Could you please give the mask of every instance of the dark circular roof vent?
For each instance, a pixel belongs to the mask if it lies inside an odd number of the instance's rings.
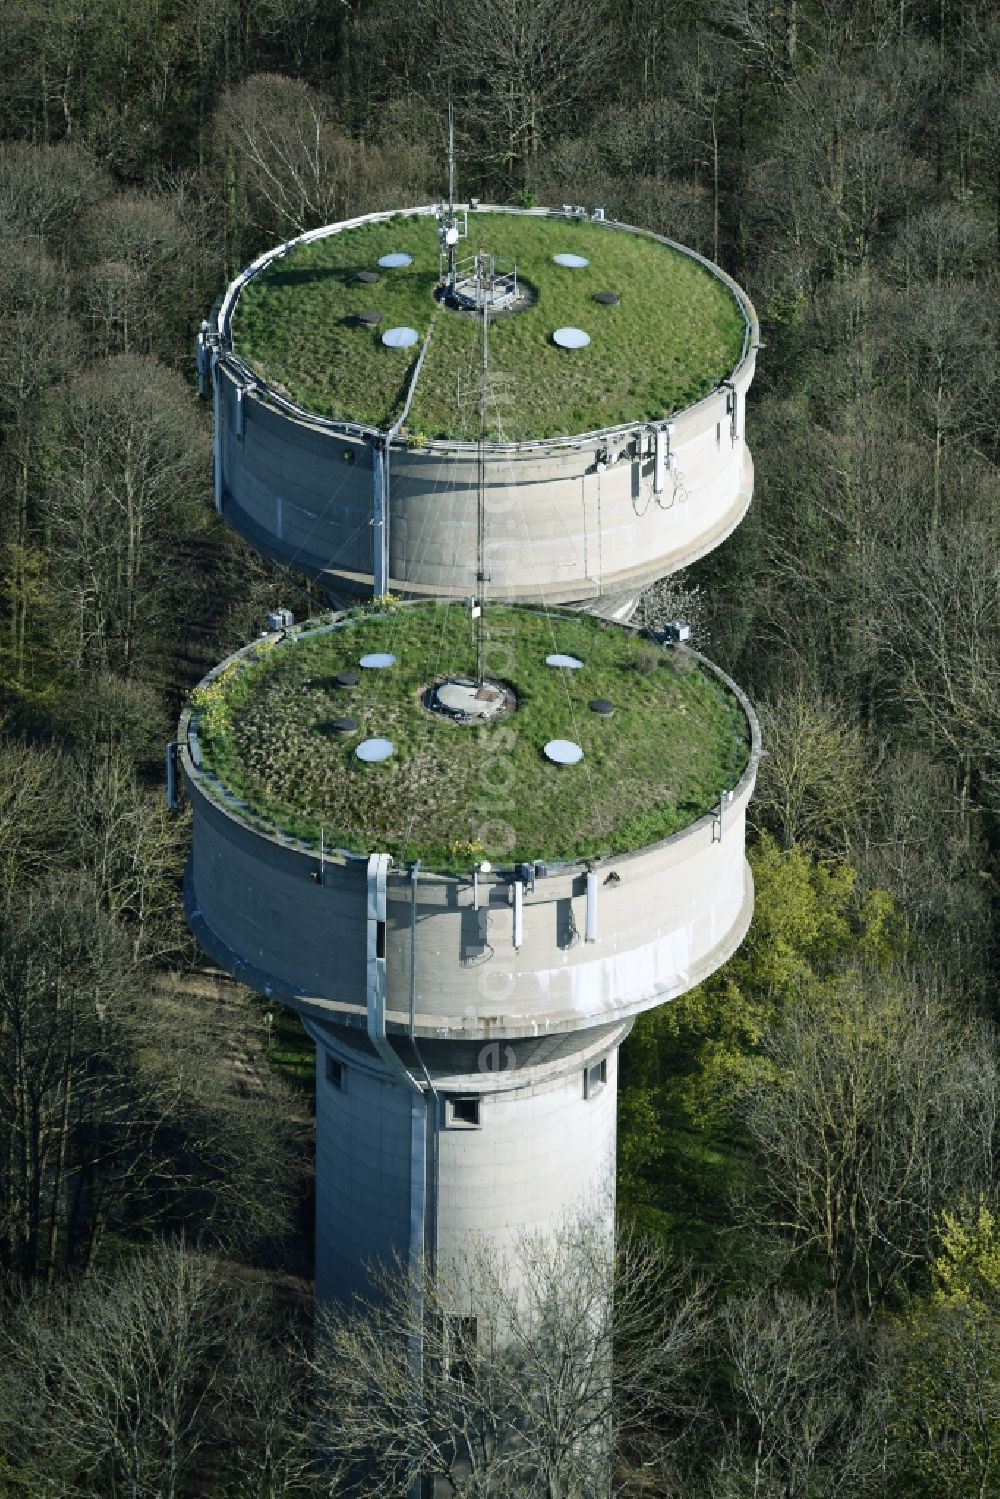
[[[608,290],[597,292],[594,296],[594,301],[603,305],[614,306],[620,304],[620,293]]]
[[[378,272],[367,270],[363,270],[357,273],[356,281],[366,285],[373,285],[378,283],[380,279]]]
[[[350,671],[345,671],[336,674],[334,678],[334,682],[337,687],[348,688],[357,686],[361,680],[357,673]]]
[[[366,309],[357,314],[358,322],[366,326],[374,327],[381,319],[382,314],[376,310],[372,309]]]
[[[359,722],[356,718],[349,716],[334,718],[331,723],[331,727],[335,733],[342,735],[347,735],[355,733],[359,727]]]
[[[588,705],[591,711],[600,716],[609,717],[613,715],[614,711],[614,705],[610,700],[599,698],[590,701]]]

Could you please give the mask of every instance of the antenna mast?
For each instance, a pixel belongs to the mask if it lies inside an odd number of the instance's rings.
[[[485,601],[486,573],[485,558],[486,536],[485,498],[486,482],[486,453],[487,407],[489,387],[488,339],[489,308],[485,295],[482,299],[482,340],[479,403],[478,469],[477,474],[477,573],[478,609],[475,615],[477,663],[477,684],[481,686],[485,679]],[[481,263],[486,255],[481,249],[479,258]]]
[[[448,111],[448,211],[446,225],[448,232],[456,227],[454,204],[454,169],[455,165],[453,103],[449,102]],[[456,275],[456,251],[457,235],[448,234],[449,282],[450,286],[454,286]]]

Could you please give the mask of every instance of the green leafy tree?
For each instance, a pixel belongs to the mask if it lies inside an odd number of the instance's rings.
[[[892,1423],[893,1450],[899,1491],[928,1499],[943,1495],[981,1499],[996,1493],[1000,1482],[1000,1220],[982,1198],[976,1207],[964,1212],[942,1214],[940,1226],[941,1252],[934,1264],[932,1292],[916,1300],[893,1330],[891,1347],[895,1417]]]

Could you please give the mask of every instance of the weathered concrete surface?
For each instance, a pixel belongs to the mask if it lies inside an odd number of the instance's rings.
[[[684,992],[724,962],[743,938],[752,914],[752,882],[744,854],[746,807],[753,790],[759,749],[756,721],[744,699],[752,745],[749,766],[721,809],[659,844],[593,864],[594,879],[588,896],[588,863],[559,866],[524,889],[522,942],[515,948],[513,870],[480,879],[478,911],[471,877],[389,874],[385,939],[388,1029],[424,1037],[502,1038],[577,1030],[633,1015]],[[326,859],[321,873],[318,854],[251,826],[236,807],[216,798],[212,777],[195,767],[182,720],[181,762],[194,816],[187,906],[197,934],[218,961],[247,982],[312,1014],[362,1026],[365,1016],[366,860]],[[586,941],[588,902],[593,902],[594,941]]]
[[[516,1276],[518,1237],[524,1234],[553,1238],[584,1214],[595,1227],[609,1232],[614,1222],[617,1057],[627,1024],[565,1040],[555,1059],[532,1061],[532,1041],[505,1046],[495,1071],[490,1050],[469,1077],[432,1069],[434,1088],[426,1086],[421,1100],[422,1132],[415,1141],[411,1129],[411,1099],[369,1049],[341,1029],[308,1024],[317,1045],[316,1286],[320,1298],[370,1291],[365,1266],[407,1259],[413,1220],[422,1224],[422,1253],[443,1267],[459,1265],[474,1242],[487,1242],[498,1256],[509,1257]],[[480,1097],[479,1128],[450,1127],[447,1100],[456,1093]],[[475,1289],[459,1269],[452,1285],[454,1312],[476,1314]],[[606,1082],[587,1089],[584,1071],[605,1059]],[[327,1076],[328,1054],[340,1063],[337,1086]],[[420,1074],[412,1049],[403,1047],[402,1055]]]
[[[746,513],[753,492],[753,463],[742,435],[731,441],[726,392],[719,392],[675,418],[672,446],[677,466],[661,494],[654,493],[653,458],[638,454],[638,438],[607,439],[618,460],[598,473],[596,463],[609,447],[598,437],[575,448],[491,454],[487,463],[487,549],[491,596],[505,599],[575,601],[643,586],[696,560],[726,539]],[[371,589],[372,579],[373,448],[367,439],[327,431],[269,406],[252,393],[243,395],[242,437],[235,436],[236,381],[224,363],[219,366],[224,516],[257,547],[286,564],[320,578],[329,589]],[[394,446],[390,466],[390,573],[392,590],[403,594],[461,597],[473,592],[477,539],[477,475],[474,454],[412,450]],[[751,374],[747,371],[736,388],[740,405]]]

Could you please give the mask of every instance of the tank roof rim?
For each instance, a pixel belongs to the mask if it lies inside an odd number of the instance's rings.
[[[196,764],[189,747],[195,709],[188,697],[179,715],[176,744],[186,777],[218,811],[261,838],[314,863],[317,850],[273,827],[260,827],[241,814],[232,793],[224,800],[208,789],[218,779],[208,768]],[[734,696],[745,719],[750,738],[747,761],[735,785],[725,794],[727,807],[737,802],[748,802],[754,786],[762,752],[762,742],[759,721],[747,694],[716,662],[690,646],[684,646],[692,658]],[[678,844],[716,820],[717,812],[715,804],[709,811],[664,838],[617,853],[608,852],[566,860],[536,856],[552,873],[583,872],[629,862]],[[234,651],[215,666],[195,686],[202,687],[223,674],[244,655],[264,644],[288,648],[300,637],[341,629],[352,622],[352,610],[332,611],[327,622],[311,631],[296,625],[290,632],[268,632]],[[471,877],[472,861],[467,875],[421,867],[420,879],[451,885],[469,884]],[[338,848],[326,851],[327,863],[345,867],[351,864],[366,864],[371,853]],[[574,616],[581,611],[559,606],[518,605],[511,606],[537,612]],[[402,865],[390,864],[390,881],[410,881],[410,870],[417,859]],[[511,877],[517,864],[494,860],[492,872],[502,883]],[[638,637],[660,638],[633,622],[616,622],[615,627]],[[426,599],[402,600],[393,607],[404,609],[428,604]]]
[[[294,417],[335,433],[366,435],[385,442],[391,430],[355,419],[326,417],[282,395],[273,382],[262,378],[234,350],[231,321],[242,289],[295,247],[369,224],[387,223],[399,214],[409,217],[435,217],[442,205],[435,203],[400,209],[380,210],[324,225],[291,238],[261,254],[231,281],[219,305],[213,329],[218,340],[218,357],[230,364],[249,386]],[[507,454],[517,450],[550,451],[655,427],[693,411],[713,400],[725,386],[742,381],[747,370],[752,375],[760,342],[759,321],[753,303],[744,288],[720,266],[692,248],[649,229],[612,219],[586,220],[592,227],[622,232],[649,239],[696,262],[732,293],[744,319],[744,338],[741,354],[724,379],[698,400],[666,411],[656,418],[641,418],[552,437],[533,437],[519,441],[486,443],[487,451]],[[516,205],[479,202],[473,210],[467,203],[455,206],[476,213],[497,213],[557,220],[577,220],[580,216],[545,206],[526,209]],[[427,437],[418,444],[420,452],[475,452],[478,445],[457,439]],[[409,439],[395,432],[391,439],[398,447],[414,448]]]

